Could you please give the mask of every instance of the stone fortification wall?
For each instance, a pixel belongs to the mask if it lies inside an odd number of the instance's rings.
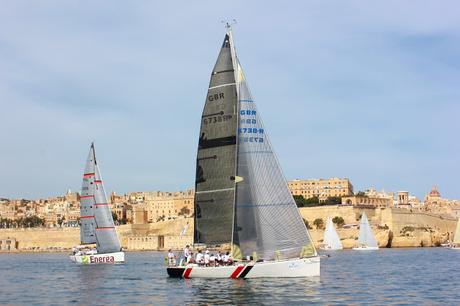
[[[318,218],[323,219],[324,223],[328,217],[334,218],[335,216],[339,216],[343,218],[346,224],[352,224],[356,223],[356,215],[354,211],[352,206],[330,205],[332,206],[324,206],[312,207],[304,208],[306,207],[299,208],[302,218],[308,221],[311,226],[314,220]]]
[[[443,232],[453,232],[455,229],[457,221],[455,218],[451,217],[437,215],[424,212],[412,212],[408,210],[402,209],[388,209],[382,210],[381,219],[380,224],[387,224],[393,232],[398,233],[405,227],[411,226],[421,228],[421,227],[430,228],[436,231]]]
[[[5,239],[12,238],[16,239],[17,247],[18,251],[53,251],[66,250],[70,249],[74,246],[80,244],[80,228],[65,227],[63,228],[40,228],[0,229],[0,239]],[[116,227],[118,235],[120,238],[122,246],[126,248],[126,234],[131,231],[131,225],[124,225]]]

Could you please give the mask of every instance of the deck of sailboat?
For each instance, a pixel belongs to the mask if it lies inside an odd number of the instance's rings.
[[[194,264],[190,264],[186,266],[178,267],[168,267],[167,272],[170,277],[183,278],[231,278],[235,279],[240,278],[279,278],[306,277],[315,277],[320,275],[320,256],[313,257],[283,260],[257,262],[239,263],[227,266],[205,266]]]

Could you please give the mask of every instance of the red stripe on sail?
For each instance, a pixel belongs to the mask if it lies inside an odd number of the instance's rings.
[[[186,268],[186,270],[184,272],[183,277],[187,279],[188,279],[190,274],[191,274],[192,268]]]
[[[110,204],[106,203],[96,203],[95,206],[107,206]]]
[[[84,195],[80,196],[80,198],[90,198],[94,196],[92,195]]]
[[[86,177],[90,177],[95,175],[95,173],[85,173],[83,177],[86,178]]]
[[[235,270],[231,275],[230,278],[234,278],[233,279],[237,278],[237,277],[245,267],[246,266],[238,266]]]
[[[93,182],[97,183],[101,183],[102,185],[102,180],[96,180]]]
[[[94,218],[94,216],[82,216],[79,218],[83,219],[90,218]]]
[[[113,229],[116,227],[97,227],[96,230],[106,230]]]

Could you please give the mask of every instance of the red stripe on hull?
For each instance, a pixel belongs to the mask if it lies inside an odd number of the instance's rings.
[[[94,216],[82,216],[79,218],[83,219],[90,218],[94,218]]]
[[[235,270],[231,275],[231,276],[229,277],[234,279],[238,277],[238,276],[245,267],[246,266],[238,266]]]
[[[90,177],[95,175],[95,173],[85,173],[83,177],[86,178],[86,177]]]
[[[91,198],[94,196],[92,195],[82,195],[84,196],[80,196],[80,198]]]
[[[100,227],[96,228],[96,230],[106,230],[113,229],[116,227]]]
[[[184,272],[183,277],[187,279],[189,279],[189,276],[192,270],[192,268],[186,268],[186,270]]]
[[[102,184],[102,180],[96,180],[93,182]]]

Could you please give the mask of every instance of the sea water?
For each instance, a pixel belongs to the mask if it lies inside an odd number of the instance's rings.
[[[413,249],[381,249],[377,251],[363,252],[349,250],[329,252],[330,257],[321,258],[321,278],[269,279],[172,279],[167,276],[164,261],[165,253],[155,252],[126,252],[126,264],[116,265],[78,265],[71,262],[65,253],[0,254],[0,304],[25,305],[55,305],[68,304],[87,305],[130,304],[175,305],[229,304],[236,305],[345,305],[437,305],[460,305],[460,251],[438,248],[415,248]]]

